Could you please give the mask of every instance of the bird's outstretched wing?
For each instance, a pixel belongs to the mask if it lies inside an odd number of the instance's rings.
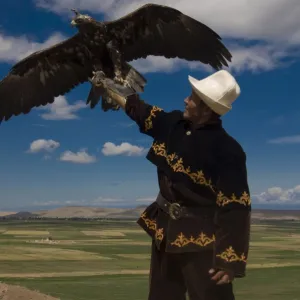
[[[30,112],[32,108],[48,104],[54,102],[54,98],[68,92],[77,85],[86,81],[92,73],[92,62],[89,51],[81,40],[80,36],[76,33],[73,37],[44,50],[35,52],[14,65],[9,73],[0,83],[0,122],[9,120],[13,115],[26,114]]]
[[[135,11],[117,20],[110,22],[106,22],[107,29],[113,35],[119,43],[119,48],[123,53],[125,60],[129,61],[141,58],[145,58],[149,55],[160,56],[164,56],[167,58],[176,58],[176,57],[190,61],[198,61],[209,65],[218,70],[222,68],[223,65],[228,66],[227,61],[231,61],[232,56],[226,47],[222,44],[220,36],[210,28],[175,9],[165,6],[153,4],[146,4]]]

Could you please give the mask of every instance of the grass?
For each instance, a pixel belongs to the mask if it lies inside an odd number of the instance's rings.
[[[150,254],[150,241],[148,236],[139,229],[135,222],[115,221],[97,221],[85,222],[52,220],[51,222],[33,221],[24,222],[16,221],[0,223],[0,281],[13,284],[17,284],[46,293],[64,300],[97,299],[102,300],[121,300],[125,299],[140,300],[147,299],[148,285],[148,273]],[[300,300],[299,286],[300,256],[300,224],[295,222],[269,222],[252,228],[251,247],[247,275],[244,279],[236,280],[234,286],[236,299],[251,300]],[[49,236],[59,243],[51,244],[34,242]],[[105,232],[101,235],[87,235],[83,232]],[[100,272],[110,272],[114,275],[102,274]],[[117,274],[125,270],[126,274]],[[142,274],[133,274],[140,271]]]
[[[116,299],[121,300],[129,300],[127,299],[142,300],[147,299],[147,288],[148,280],[147,276],[135,275],[112,275],[110,276],[88,276],[83,278],[77,277],[71,277],[59,278],[61,277],[43,279],[45,278],[29,280],[31,279],[17,280],[6,280],[7,283],[16,283],[33,289],[37,287],[41,291],[45,293],[51,291],[51,295],[62,299],[63,300],[93,300],[97,299],[102,300],[112,300]]]

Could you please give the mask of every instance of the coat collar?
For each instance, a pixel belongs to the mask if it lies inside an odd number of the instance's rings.
[[[179,121],[180,123],[184,123],[184,125],[186,128],[199,129],[218,129],[222,128],[222,121],[223,120],[219,119],[203,124],[194,124],[194,123],[183,118],[183,113],[181,113],[181,117]]]

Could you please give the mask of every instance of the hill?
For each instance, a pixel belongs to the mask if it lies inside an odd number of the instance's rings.
[[[253,210],[252,215],[252,219],[267,220],[300,220],[300,210],[265,210],[259,209],[261,210]]]
[[[22,218],[22,219],[38,217],[41,218],[101,218],[124,219],[135,219],[139,217],[139,216],[146,207],[147,206],[140,206],[133,208],[109,208],[97,207],[75,206],[66,206],[53,209],[45,210],[41,210],[30,212],[20,212],[11,214],[2,212],[0,215],[0,217],[4,215],[6,219],[17,218]],[[253,209],[252,214],[252,220],[293,220],[300,221],[300,210],[275,210]]]
[[[65,206],[67,207],[63,207],[50,210],[37,211],[33,212],[35,214],[45,218],[106,218],[108,215],[113,214],[123,213],[125,209],[119,208],[107,208],[95,207],[75,206]]]
[[[6,219],[12,219],[12,218],[16,219],[20,218],[18,219],[25,219],[37,217],[39,215],[30,212],[24,211],[26,212],[20,211],[22,212],[14,213],[6,215],[5,216]]]
[[[7,211],[0,211],[0,217],[6,216],[9,215],[15,214],[17,212]]]

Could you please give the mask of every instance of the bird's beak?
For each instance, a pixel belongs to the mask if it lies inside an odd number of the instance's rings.
[[[76,26],[76,21],[74,20],[71,21],[71,26]]]
[[[75,9],[71,9],[71,11],[75,13],[76,16],[79,14],[77,10]]]

